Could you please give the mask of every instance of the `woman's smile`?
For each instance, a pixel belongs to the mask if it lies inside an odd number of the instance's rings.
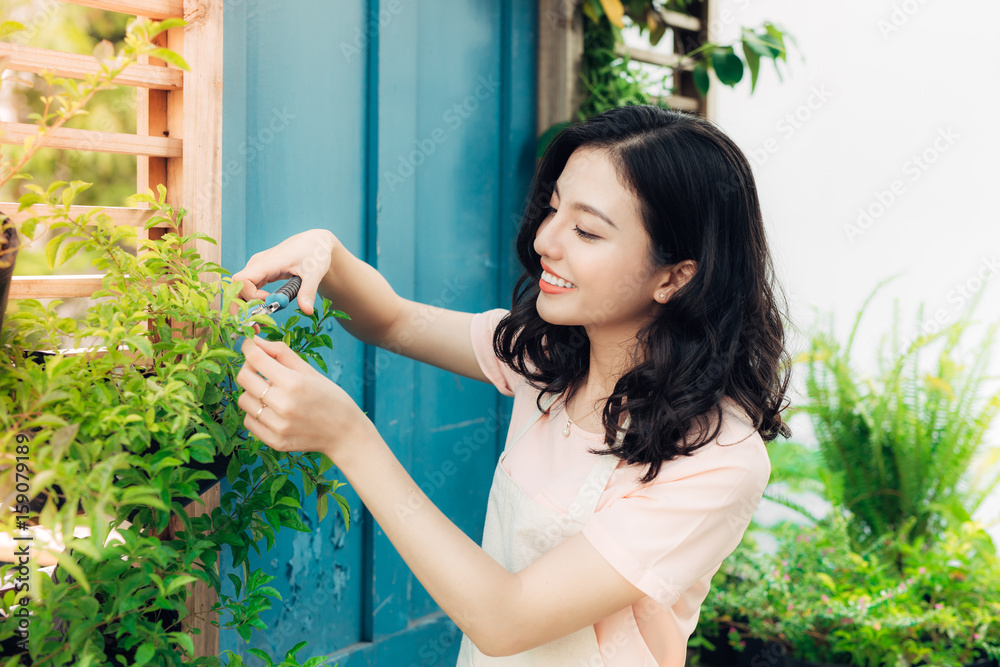
[[[576,285],[558,275],[542,262],[543,271],[539,282],[539,286],[542,291],[551,294],[557,294],[566,292],[576,288]]]

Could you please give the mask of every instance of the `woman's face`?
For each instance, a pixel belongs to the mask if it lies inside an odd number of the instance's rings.
[[[563,325],[583,325],[591,335],[602,327],[611,327],[627,335],[638,330],[660,305],[656,300],[658,290],[668,271],[649,267],[650,241],[640,217],[638,200],[620,181],[616,171],[605,152],[595,149],[581,148],[574,151],[557,181],[549,203],[551,209],[537,230],[533,246],[540,256],[543,270],[536,306],[538,313],[547,323]],[[552,274],[565,282],[563,286],[553,285],[546,280]]]

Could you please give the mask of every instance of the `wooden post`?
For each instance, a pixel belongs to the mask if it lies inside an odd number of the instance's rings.
[[[539,0],[537,133],[538,137],[555,123],[575,120],[576,112],[585,96],[579,81],[583,54],[583,17],[580,0]]]

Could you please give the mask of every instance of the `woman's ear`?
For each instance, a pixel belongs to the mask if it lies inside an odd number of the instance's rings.
[[[693,260],[684,260],[665,270],[663,277],[656,288],[655,300],[660,303],[666,303],[669,298],[678,290],[686,284],[695,274],[697,270],[697,263]]]

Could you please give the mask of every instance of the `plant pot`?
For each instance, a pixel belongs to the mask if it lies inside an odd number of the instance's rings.
[[[717,624],[715,632],[710,635],[706,633],[705,639],[714,646],[714,650],[698,647],[699,664],[705,667],[732,667],[739,664],[740,654],[728,644],[726,634],[729,624]]]
[[[841,664],[819,663],[809,661],[801,660],[789,655],[786,658],[785,667],[853,667],[853,665],[847,664]]]
[[[700,649],[698,656],[700,664],[705,667],[784,667],[785,651],[781,644],[750,637],[745,638],[745,646],[742,651],[738,651],[729,645],[727,637],[729,623],[722,623],[717,626],[717,631],[714,635],[705,637],[715,648],[715,650]],[[745,617],[737,620],[746,621]]]
[[[0,330],[2,330],[4,316],[7,307],[9,291],[12,281],[14,266],[19,245],[19,238],[16,230],[5,216],[0,211],[0,229],[2,233],[0,237]]]
[[[987,656],[975,658],[972,662],[964,664],[962,667],[998,667],[998,662]],[[927,663],[922,659],[921,661],[914,663],[915,667],[919,667]],[[985,652],[981,650],[977,650],[977,654],[984,654]]]

